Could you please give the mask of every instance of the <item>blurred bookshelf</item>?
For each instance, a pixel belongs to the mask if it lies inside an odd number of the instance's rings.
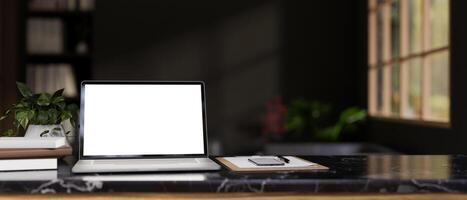
[[[62,88],[66,88],[64,94],[68,101],[73,102],[79,102],[79,97],[80,81],[90,79],[90,74],[93,57],[92,51],[93,47],[93,21],[95,6],[95,0],[25,0],[24,13],[24,32],[25,38],[24,51],[24,79],[27,85],[35,92],[53,92]]]

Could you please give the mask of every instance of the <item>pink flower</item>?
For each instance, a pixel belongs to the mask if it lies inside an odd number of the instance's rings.
[[[287,112],[287,107],[284,105],[281,97],[276,97],[266,103],[266,115],[264,119],[263,130],[262,129],[263,135],[281,135],[285,133],[285,129],[284,124],[285,116]]]

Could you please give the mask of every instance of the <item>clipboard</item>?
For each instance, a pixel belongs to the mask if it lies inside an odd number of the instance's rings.
[[[236,172],[304,172],[306,171],[311,172],[315,172],[328,171],[329,169],[328,167],[315,163],[309,161],[298,157],[292,156],[286,156],[286,158],[290,160],[290,163],[286,163],[285,165],[279,166],[259,166],[249,165],[245,163],[250,158],[256,158],[251,156],[240,156],[236,157],[215,157],[222,165],[226,167],[230,170]],[[300,163],[299,165],[293,163]]]

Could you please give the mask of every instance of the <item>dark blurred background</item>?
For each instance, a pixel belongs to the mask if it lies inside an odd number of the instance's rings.
[[[362,76],[357,67],[359,62],[364,63],[356,50],[365,44],[356,40],[366,32],[358,21],[358,9],[364,9],[363,3],[331,1],[313,2],[303,1],[180,1],[144,1],[111,0],[97,2],[95,25],[95,64],[92,70],[92,78],[97,79],[164,80],[202,80],[206,82],[209,129],[209,135],[221,141],[226,153],[240,153],[254,150],[260,146],[261,122],[267,101],[278,96],[288,99],[299,97],[328,101],[340,106],[355,105],[359,103],[358,76]],[[339,90],[344,85],[353,86],[345,91]]]
[[[305,136],[289,137],[284,135],[293,134],[281,125],[287,117],[287,112],[280,112],[281,107],[290,112],[292,103],[301,100],[307,105],[317,105],[317,110],[330,106],[332,110],[323,123],[328,125],[340,117],[340,112],[349,107],[357,107],[365,111],[369,109],[370,84],[368,72],[369,21],[368,14],[373,1],[359,0],[346,1],[338,0],[302,1],[298,0],[226,0],[222,1],[208,0],[193,1],[177,0],[95,0],[68,1],[36,0],[27,1],[3,0],[0,4],[0,112],[18,99],[14,81],[24,81],[37,92],[56,87],[66,87],[70,103],[78,101],[80,81],[89,79],[104,80],[201,80],[206,82],[208,127],[209,138],[213,154],[241,154],[285,152],[295,154],[409,153],[414,154],[437,153],[458,153],[467,152],[467,146],[463,145],[467,138],[464,120],[467,116],[466,96],[462,89],[467,83],[464,53],[467,43],[465,37],[466,25],[462,24],[466,3],[459,0],[442,0],[450,7],[448,24],[449,36],[450,74],[447,80],[450,84],[448,103],[449,115],[447,120],[432,121],[421,118],[407,120],[371,113],[351,134],[341,135],[336,139],[315,139]],[[59,81],[40,86],[52,78]],[[279,123],[280,130],[270,129]],[[400,1],[387,1],[391,5]],[[2,126],[7,127],[9,122],[5,121]],[[46,39],[53,36],[60,39]]]

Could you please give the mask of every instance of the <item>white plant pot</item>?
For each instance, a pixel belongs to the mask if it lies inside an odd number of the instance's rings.
[[[54,125],[29,125],[26,131],[25,136],[26,137],[65,137],[64,129],[63,128],[61,124],[56,124]]]

